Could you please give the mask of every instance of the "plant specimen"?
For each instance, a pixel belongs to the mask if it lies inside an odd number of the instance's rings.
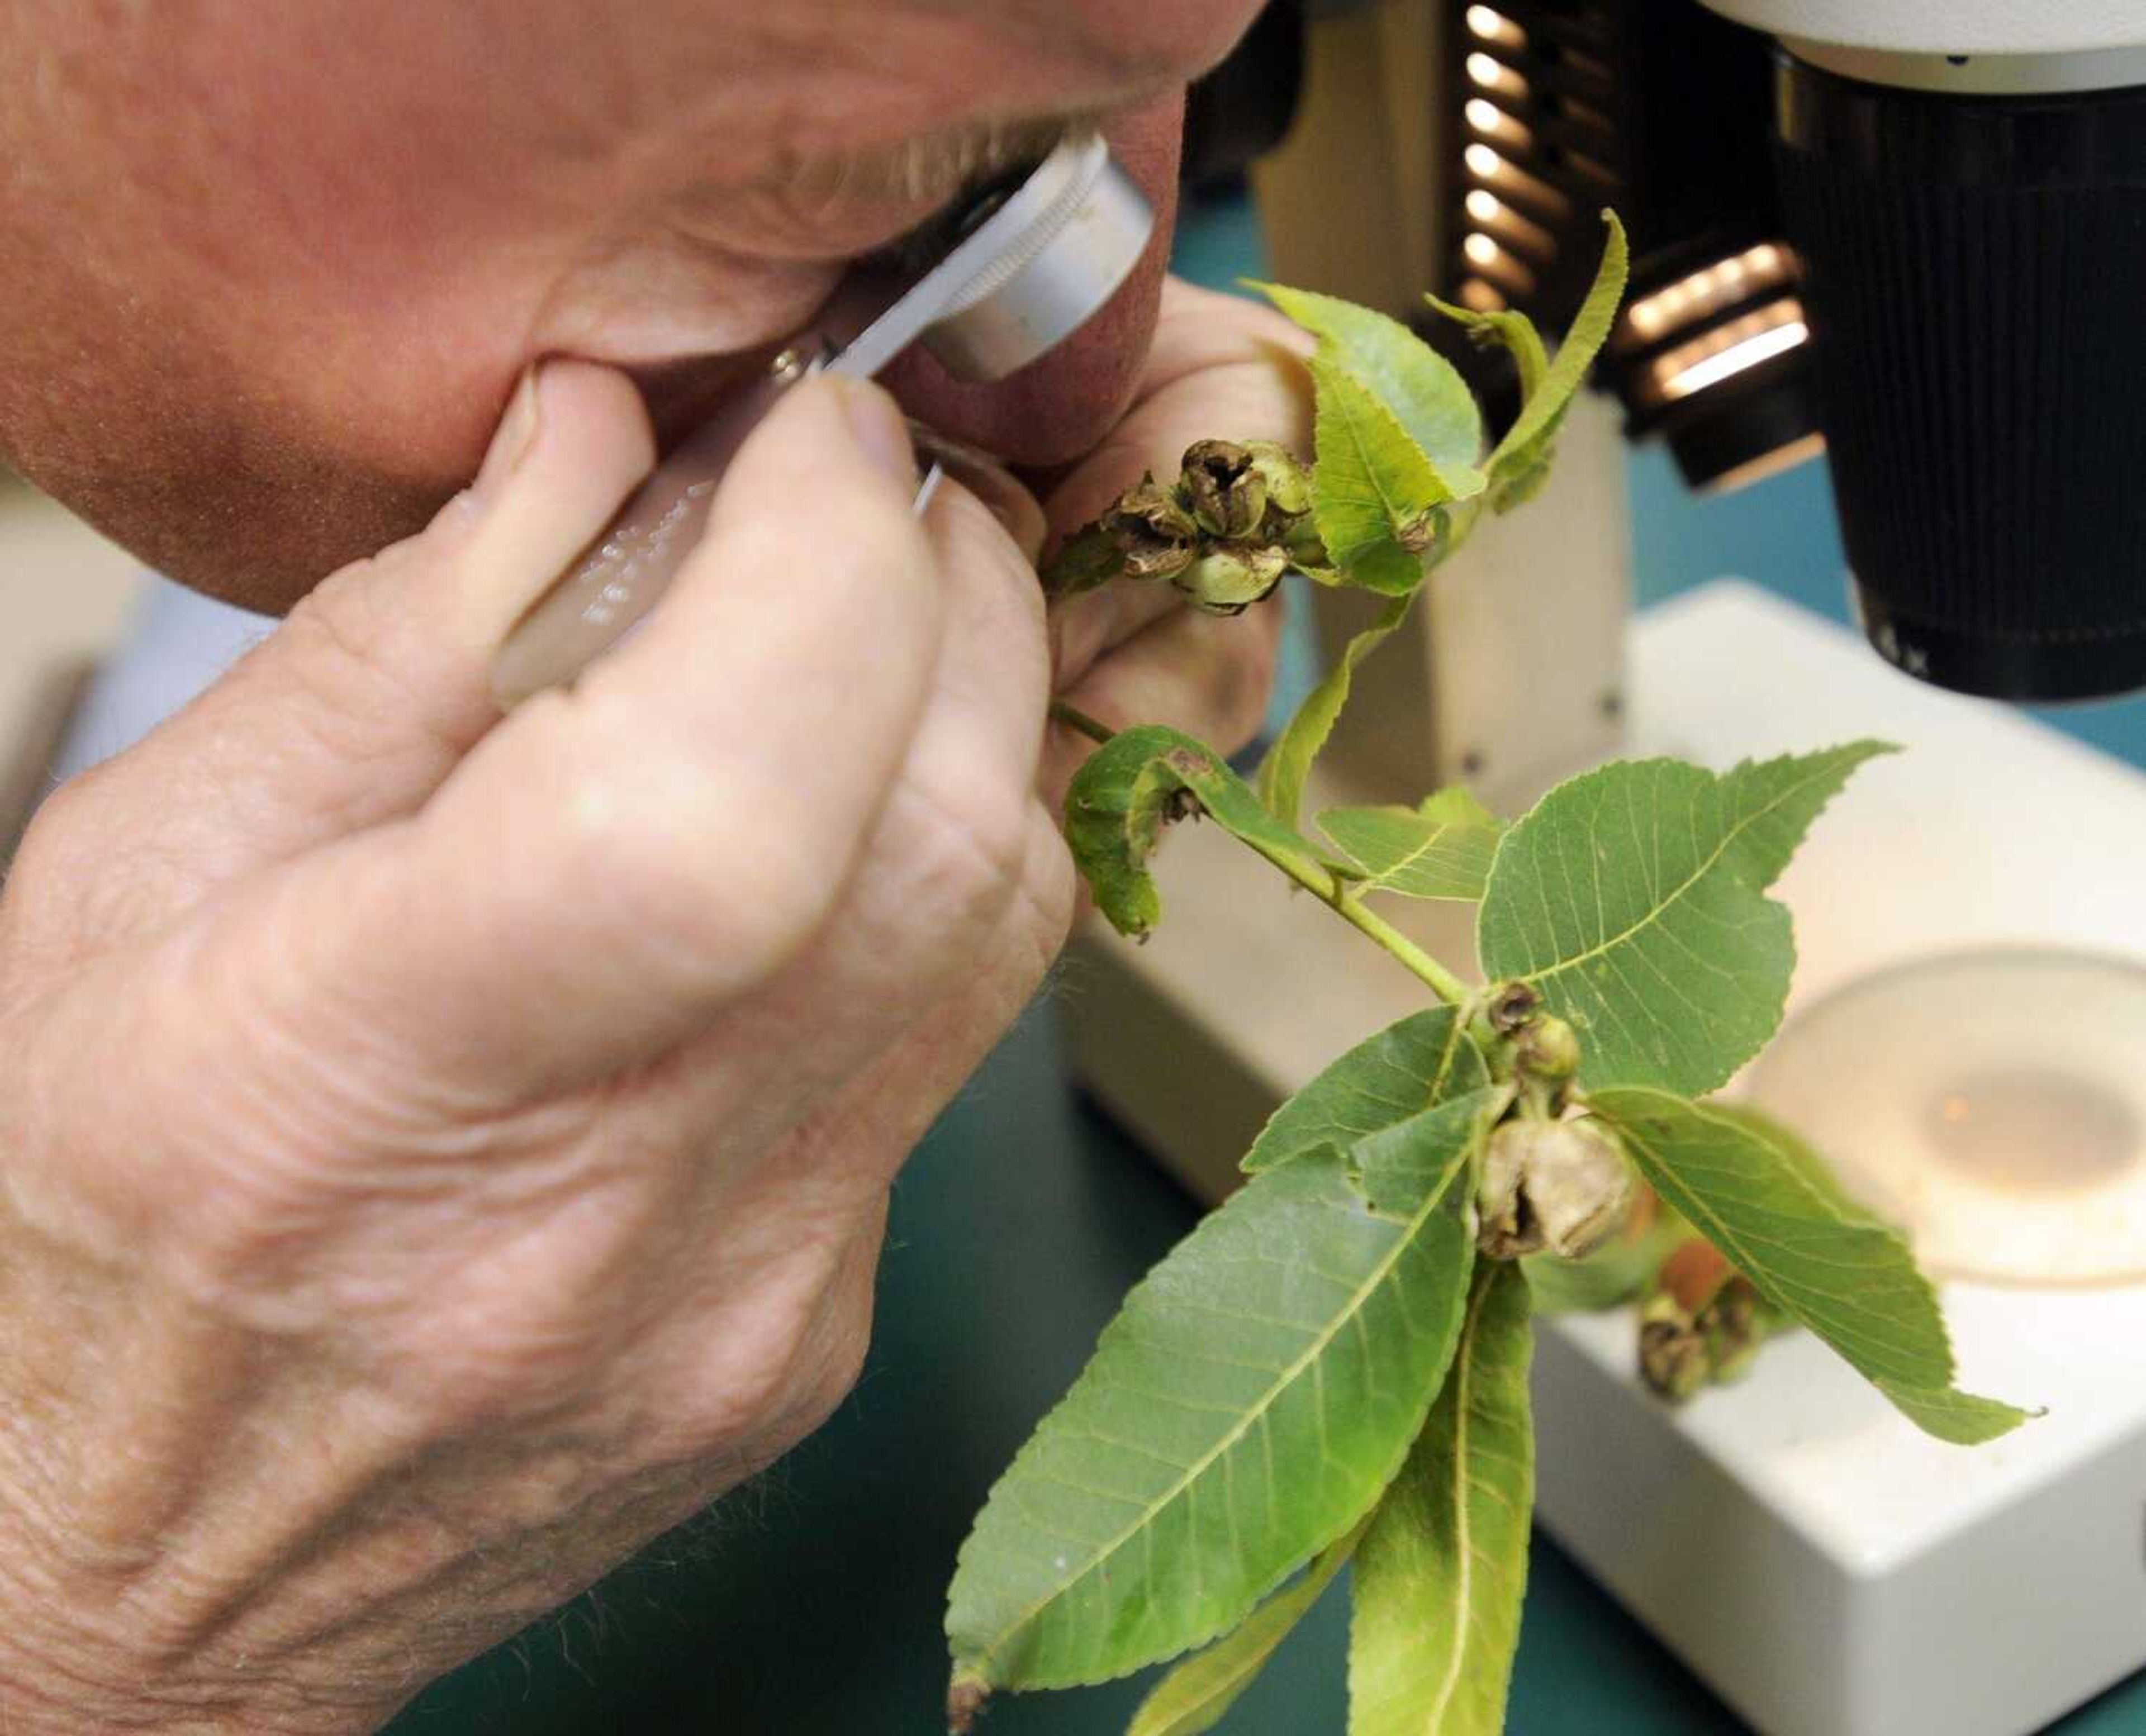
[[[1717,771],[1668,759],[1610,764],[1570,780],[1509,824],[1455,788],[1405,806],[1333,809],[1303,823],[1305,777],[1346,701],[1354,671],[1480,520],[1525,505],[1548,474],[1561,420],[1610,327],[1626,273],[1623,230],[1607,212],[1608,244],[1594,287],[1554,357],[1522,315],[1439,309],[1514,358],[1522,408],[1487,455],[1480,410],[1455,369],[1400,322],[1329,297],[1265,286],[1265,293],[1316,337],[1315,461],[1261,444],[1200,441],[1172,482],[1145,481],[1062,549],[1045,577],[1061,594],[1120,577],[1179,585],[1200,607],[1233,612],[1262,597],[1290,567],[1387,599],[1245,781],[1204,744],[1161,726],[1105,730],[1068,796],[1065,833],[1101,912],[1123,934],[1145,935],[1161,915],[1147,862],[1169,824],[1201,814],[1356,930],[1420,980],[1425,1006],[1345,1052],[1275,1113],[1241,1163],[1248,1180],[1131,1290],[1084,1372],[996,1484],[962,1552],[950,1597],[950,1727],[966,1732],[993,1691],[1090,1684],[1185,1654],[1136,1714],[1131,1736],[1189,1736],[1213,1728],[1322,1589],[1352,1564],[1350,1736],[1481,1736],[1500,1729],[1521,1604],[1533,1472],[1527,1379],[1534,1309],[1618,1300],[1644,1290],[1640,1361],[1655,1389],[1674,1398],[1742,1371],[1767,1333],[1792,1324],[1817,1334],[1920,1429],[1964,1445],[2006,1433],[2027,1414],[1960,1391],[1936,1297],[1899,1234],[1855,1203],[1793,1133],[1714,1094],[1766,1044],[1779,1021],[1794,960],[1789,914],[1766,894],[1827,802],[1883,745],[1865,741]],[[1472,901],[1483,987],[1418,947],[1379,912],[1390,897]]]

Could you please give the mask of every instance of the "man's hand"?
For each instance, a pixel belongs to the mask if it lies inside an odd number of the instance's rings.
[[[1187,613],[1165,588],[1091,595],[1047,621],[1034,576],[1034,503],[944,489],[921,522],[900,415],[876,389],[822,380],[793,392],[739,454],[702,544],[656,616],[577,684],[499,720],[485,696],[491,647],[645,474],[653,454],[640,402],[619,375],[555,362],[509,412],[480,480],[417,538],[336,575],[232,675],[135,750],[62,790],[32,829],[0,904],[0,1719],[10,1731],[357,1731],[783,1452],[838,1402],[862,1358],[888,1182],[914,1141],[1031,995],[1065,936],[1074,884],[1053,815],[1085,745],[1043,723],[1052,683],[1110,722],[1169,721],[1233,746],[1255,726],[1272,651],[1271,612],[1223,623]],[[1308,440],[1285,327],[1245,304],[1179,291],[1167,307],[1145,388],[1117,436],[1060,486],[1049,514],[1061,531],[1203,435]]]

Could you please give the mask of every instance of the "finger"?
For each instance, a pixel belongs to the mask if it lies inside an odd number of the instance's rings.
[[[716,497],[706,535],[642,630],[570,690],[541,694],[491,732],[417,820],[353,840],[295,890],[277,943],[297,950],[299,979],[402,1051],[402,1063],[489,1093],[567,1088],[669,1049],[801,951],[839,905],[916,734],[930,696],[947,611],[938,560],[910,507],[916,481],[906,435],[890,400],[875,388],[826,377],[790,392],[741,447]]]
[[[526,377],[502,423],[477,482],[448,503],[420,535],[332,576],[230,674],[131,753],[107,764],[83,791],[127,830],[133,861],[156,861],[178,881],[198,885],[417,809],[498,717],[487,687],[490,653],[511,621],[601,530],[653,461],[652,439],[641,401],[624,376],[590,364],[555,360]]]
[[[940,1023],[950,988],[979,989],[1023,1000],[1041,980],[1071,908],[1065,850],[1033,792],[1042,745],[1049,674],[1039,589],[1025,555],[965,489],[948,485],[935,498],[926,525],[946,575],[946,628],[927,706],[839,914],[776,983],[727,1010],[706,1037],[707,1063],[687,1067],[720,1090],[725,1069],[782,1075],[799,1114],[868,1065],[915,1026]],[[1047,945],[1010,944],[1003,934],[1009,925],[1059,933]]]
[[[1184,594],[1165,580],[1132,581],[1121,579],[1053,606],[1049,616],[1054,691],[1064,694],[1079,685],[1100,661],[1159,621],[1190,606]]]
[[[1266,606],[1232,617],[1216,617],[1189,608],[1161,621],[1112,654],[1064,696],[1070,704],[1114,728],[1160,722],[1184,731],[1227,754],[1241,748],[1255,736],[1264,718],[1283,621],[1281,610]],[[1041,785],[1046,801],[1057,812],[1072,776],[1095,750],[1095,743],[1071,729],[1054,726],[1045,756]]]

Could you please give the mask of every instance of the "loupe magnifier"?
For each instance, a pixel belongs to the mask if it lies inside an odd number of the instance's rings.
[[[958,379],[978,383],[1000,380],[1056,349],[1106,304],[1142,256],[1154,228],[1152,207],[1096,136],[1065,140],[1010,191],[986,194],[966,215],[960,239],[920,277],[867,269],[847,280],[813,325],[786,342],[765,373],[749,382],[666,459],[611,522],[510,632],[495,657],[491,685],[502,706],[566,681],[620,639],[654,608],[701,534],[720,477],[746,436],[790,386],[822,371],[870,379],[916,342]]]

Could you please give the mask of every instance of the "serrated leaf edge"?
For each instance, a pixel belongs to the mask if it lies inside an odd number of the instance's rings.
[[[1669,756],[1613,761],[1558,785],[1501,835],[1486,880],[1486,895],[1496,885],[1499,867],[1513,838],[1552,798],[1622,770],[1664,767],[1697,768],[1723,786],[1767,767],[1802,761],[1823,761],[1854,748],[1864,750],[1842,775],[1842,778],[1868,761],[1899,750],[1889,743],[1865,740],[1805,754],[1781,755],[1765,761],[1747,758],[1722,774]],[[1744,832],[1809,786],[1835,773],[1829,763],[1784,790],[1764,806],[1739,818],[1725,833],[1713,851],[1667,895],[1660,897],[1641,920],[1582,951],[1527,974],[1526,980],[1537,983],[1565,973],[1606,953],[1653,924],[1710,872]],[[1776,876],[1759,881],[1751,890],[1764,895]],[[1832,805],[1830,796],[1814,814],[1814,821]]]
[[[1038,1614],[1125,1548],[1163,1509],[1175,1500],[1228,1449],[1236,1444],[1357,1316],[1368,1297],[1388,1280],[1405,1252],[1445,1204],[1455,1181],[1465,1174],[1470,1153],[1464,1148],[1455,1158],[1441,1185],[1427,1190],[1423,1206],[1408,1220],[1406,1229],[1335,1315],[1332,1324],[1268,1387],[1257,1404],[1247,1407],[1245,1419],[1189,1465],[1169,1489],[1149,1504],[1147,1513],[1098,1549],[1078,1574],[1022,1611],[985,1648],[955,1659],[955,1678],[1000,1686],[984,1667],[1009,1639],[1026,1628]],[[1349,1529],[1353,1520],[1337,1528],[1255,1594],[1254,1607]],[[1398,1471],[1423,1424],[1420,1416],[1415,1427],[1405,1433],[1390,1464],[1376,1480],[1382,1489]],[[1447,1345],[1438,1380],[1430,1384],[1421,1400],[1426,1418],[1450,1367],[1460,1322],[1456,1316],[1454,1337]],[[1173,1658],[1208,1644],[1236,1624],[1226,1619],[1190,1637]],[[1030,1678],[1022,1686],[1043,1689],[1083,1686],[1112,1678]],[[970,1552],[966,1541],[956,1556],[957,1579]],[[1309,1153],[1289,1161],[1300,1162],[1317,1154]]]

